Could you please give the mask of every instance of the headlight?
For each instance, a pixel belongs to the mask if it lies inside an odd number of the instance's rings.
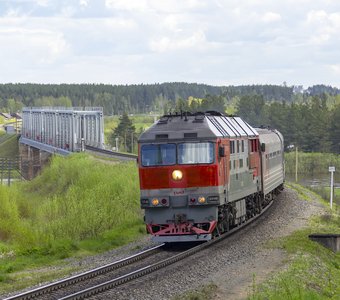
[[[155,199],[152,199],[152,204],[153,206],[157,206],[159,204],[159,200],[157,198],[153,198]]]
[[[182,179],[183,175],[182,171],[178,170],[174,170],[172,173],[172,176],[173,180],[178,181]]]
[[[201,204],[204,204],[206,201],[205,197],[202,196],[198,198],[198,202]]]

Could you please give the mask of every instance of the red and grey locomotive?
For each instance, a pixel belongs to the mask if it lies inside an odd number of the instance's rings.
[[[217,112],[206,112],[207,113],[165,115],[155,124],[142,134],[139,140],[139,169],[141,200],[141,206],[145,211],[145,221],[148,233],[152,234],[155,241],[166,242],[199,241],[209,240],[222,233],[244,222],[259,213],[283,187],[284,179],[283,136],[276,130],[253,128],[239,117],[226,116]]]

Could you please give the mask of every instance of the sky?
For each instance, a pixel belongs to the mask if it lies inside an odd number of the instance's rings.
[[[0,0],[0,83],[85,83],[130,84],[173,82],[201,83],[219,86],[253,84],[302,85],[306,88],[316,84],[325,84],[340,88],[340,0],[334,0],[62,0]]]

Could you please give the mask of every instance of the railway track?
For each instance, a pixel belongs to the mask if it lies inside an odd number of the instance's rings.
[[[87,145],[85,147],[86,151],[94,152],[99,155],[107,156],[121,160],[130,161],[128,160],[135,161],[136,161],[137,157],[138,156],[134,154],[117,152],[99,148]]]
[[[164,243],[129,257],[110,264],[50,284],[4,299],[7,300],[42,299],[84,299],[114,288],[133,280],[147,275],[153,272],[166,267],[213,245],[230,236],[256,220],[263,215],[272,205],[273,201],[262,210],[262,213],[247,221],[241,225],[218,237],[212,240],[180,252],[176,254],[169,252],[166,253],[167,258],[161,257],[165,255],[158,255],[162,258],[157,258],[157,252],[164,247]],[[151,256],[155,257],[155,262],[144,264],[137,264],[134,269],[128,268],[123,272],[119,272],[113,276],[112,271],[128,266]],[[107,275],[102,279],[100,283],[93,283],[87,284],[86,281],[98,277],[103,274]]]
[[[120,260],[114,262],[76,275],[71,277],[54,282],[50,284],[39,287],[5,299],[5,300],[44,299],[59,299],[65,295],[60,297],[64,290],[70,287],[74,287],[74,286],[99,277],[103,275],[107,275],[115,271],[122,269],[127,266],[137,263],[148,257],[155,255],[160,252],[160,251],[165,244],[164,243],[154,247]],[[57,293],[58,291],[58,295],[52,295]]]

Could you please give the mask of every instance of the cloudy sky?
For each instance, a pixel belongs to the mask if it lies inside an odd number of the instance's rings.
[[[281,84],[310,86],[314,84],[324,84],[340,87],[340,1],[336,0],[67,0],[0,0],[0,83],[17,82],[50,83],[94,83],[127,84],[173,82],[195,82],[216,85],[264,84]]]

